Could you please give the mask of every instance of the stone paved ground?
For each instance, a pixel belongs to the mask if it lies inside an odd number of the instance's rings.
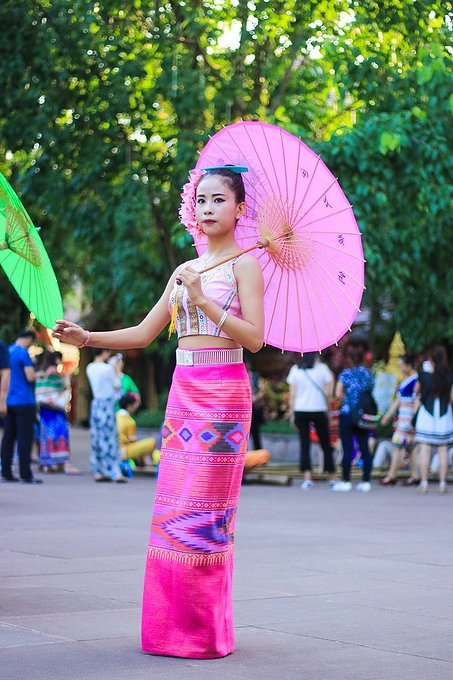
[[[274,680],[452,680],[453,676],[453,552],[452,529],[453,488],[448,496],[439,496],[434,485],[426,497],[420,497],[412,489],[375,487],[370,495],[332,493],[320,483],[311,493],[292,487],[244,485],[237,525],[235,593],[236,652],[224,660],[202,661],[146,656],[139,649],[140,602],[145,550],[154,482],[149,478],[137,478],[127,485],[95,485],[88,473],[81,477],[47,476],[43,486],[0,485],[0,677],[4,680],[158,680],[265,679]],[[86,431],[74,430],[72,436],[75,463],[88,470],[88,441]]]

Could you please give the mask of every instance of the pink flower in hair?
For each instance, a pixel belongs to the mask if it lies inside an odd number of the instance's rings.
[[[187,231],[194,237],[203,234],[203,230],[198,224],[196,218],[196,188],[200,179],[204,173],[202,170],[195,169],[190,171],[189,176],[189,180],[183,187],[181,195],[182,200],[179,211],[180,221],[185,226]]]

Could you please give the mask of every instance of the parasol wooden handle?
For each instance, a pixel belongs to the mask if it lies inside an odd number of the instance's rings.
[[[269,239],[261,239],[251,246],[242,250],[234,255],[231,255],[207,267],[199,272],[201,274],[211,270],[241,255],[251,251],[257,248],[261,249],[269,246],[270,242]]]
[[[270,239],[264,238],[258,241],[253,245],[247,248],[243,249],[238,253],[229,256],[199,271],[200,275],[223,264],[241,255],[251,251],[257,248],[261,248],[260,249],[268,247],[270,243]],[[177,285],[181,285],[182,281],[180,279],[176,279]]]

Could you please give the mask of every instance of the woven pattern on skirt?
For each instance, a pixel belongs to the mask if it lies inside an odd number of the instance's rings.
[[[162,435],[161,455],[146,565],[142,619],[142,645],[145,652],[164,655],[194,658],[217,658],[231,653],[234,647],[232,590],[234,527],[251,419],[251,392],[249,379],[244,364],[202,366],[176,366],[168,401]]]
[[[392,438],[392,442],[395,446],[403,448],[413,446],[415,437],[415,429],[413,426],[412,421],[414,414],[414,397],[404,397],[400,396],[400,403],[394,432]]]
[[[43,466],[48,466],[60,464],[67,462],[70,458],[69,443],[69,431],[65,411],[52,409],[42,406],[40,407],[40,426],[39,430],[40,434],[39,445],[39,463]]]

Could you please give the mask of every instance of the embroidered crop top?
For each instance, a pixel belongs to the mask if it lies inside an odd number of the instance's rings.
[[[229,338],[227,334],[214,323],[202,310],[191,303],[185,286],[175,283],[169,298],[169,308],[170,314],[176,299],[177,306],[176,329],[178,338],[193,335],[206,335]],[[201,274],[201,285],[203,292],[207,297],[221,306],[223,310],[238,318],[242,318],[236,279],[234,273],[234,265],[242,256],[242,254],[226,263]]]

